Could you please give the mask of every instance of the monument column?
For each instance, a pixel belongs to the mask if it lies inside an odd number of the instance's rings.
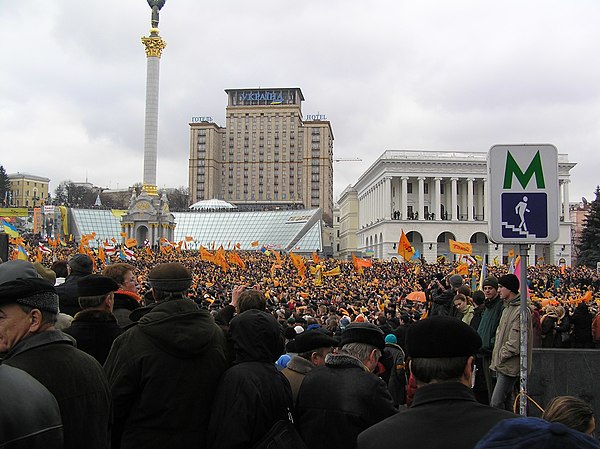
[[[160,59],[162,52],[166,46],[165,41],[159,36],[158,23],[158,12],[164,4],[164,1],[155,1],[147,0],[152,8],[152,26],[149,37],[142,37],[141,40],[145,47],[147,59],[146,92],[145,126],[144,145],[144,157],[143,188],[149,195],[157,196],[156,178],[157,156],[158,116],[159,80]]]

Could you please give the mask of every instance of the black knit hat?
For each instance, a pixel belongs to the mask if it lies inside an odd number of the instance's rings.
[[[374,324],[366,322],[353,322],[346,327],[342,333],[340,348],[349,343],[362,343],[371,345],[383,351],[385,347],[384,332]]]
[[[517,295],[519,292],[520,282],[516,275],[512,274],[506,274],[498,279],[498,284],[508,289]]]
[[[79,279],[77,282],[79,297],[87,297],[104,295],[119,289],[119,285],[111,278],[106,276],[92,274]]]
[[[53,313],[58,313],[58,307],[59,303],[57,295],[53,285],[46,280],[41,278],[30,278],[24,279],[20,278],[12,281],[6,282],[0,285],[0,304],[18,304]]]
[[[192,276],[190,271],[180,263],[164,263],[158,265],[151,270],[148,276],[148,280],[152,288],[162,291],[171,292],[181,292],[189,289],[192,283]]]
[[[326,334],[322,330],[314,329],[303,332],[297,336],[287,344],[286,349],[288,352],[299,353],[303,353],[315,350],[319,348],[333,347],[338,345],[338,341]]]
[[[413,358],[444,358],[475,355],[482,345],[482,340],[476,331],[471,327],[459,319],[453,317],[443,316],[436,316],[417,321],[408,328],[406,336],[406,345],[408,355]]]
[[[71,268],[71,272],[82,274],[91,274],[93,271],[93,261],[88,255],[84,254],[77,254],[70,259],[68,263],[69,267]]]

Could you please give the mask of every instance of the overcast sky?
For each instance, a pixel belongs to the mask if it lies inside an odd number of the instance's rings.
[[[303,114],[325,114],[334,127],[334,157],[360,157],[364,162],[342,162],[334,164],[335,198],[387,149],[486,151],[495,143],[552,143],[578,165],[571,171],[570,201],[593,197],[595,186],[599,184],[600,102],[600,3],[596,0],[485,1],[323,0],[284,1],[264,0],[168,0],[160,14],[160,31],[168,46],[161,57],[157,185],[161,187],[188,186],[189,122],[192,116],[211,116],[221,125],[225,125],[226,89],[250,87],[301,87],[305,97]],[[0,75],[0,162],[10,174],[17,171],[50,177],[52,191],[61,180],[84,181],[110,188],[124,188],[142,179],[146,60],[140,37],[149,33],[151,9],[145,0],[29,0],[3,1],[0,13],[1,56]]]

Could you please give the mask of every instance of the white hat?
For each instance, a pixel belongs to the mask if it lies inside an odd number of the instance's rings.
[[[298,334],[303,333],[304,329],[302,326],[298,325],[294,327],[294,329],[297,335]]]

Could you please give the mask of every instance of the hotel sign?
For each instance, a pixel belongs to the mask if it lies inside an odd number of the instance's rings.
[[[214,122],[213,118],[209,116],[199,117],[200,116],[196,116],[191,118],[191,123],[197,123],[210,122],[210,123]]]
[[[318,121],[327,120],[327,119],[326,115],[322,115],[318,114],[319,115],[307,115],[306,117],[306,121]]]

